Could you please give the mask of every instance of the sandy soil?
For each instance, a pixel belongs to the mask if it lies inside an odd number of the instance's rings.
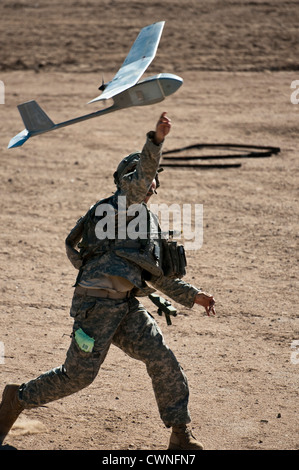
[[[204,241],[200,250],[188,252],[188,273],[185,280],[214,294],[217,302],[217,317],[207,317],[199,306],[189,309],[176,305],[180,313],[169,327],[147,298],[143,302],[157,318],[168,344],[174,351],[188,376],[193,432],[209,450],[299,449],[298,408],[299,353],[298,295],[298,142],[297,135],[299,106],[291,103],[291,81],[298,79],[298,6],[296,1],[163,1],[118,1],[74,0],[59,2],[2,0],[0,8],[1,45],[0,56],[0,78],[5,86],[5,104],[0,105],[1,127],[1,206],[0,290],[1,294],[0,339],[4,353],[0,366],[1,388],[8,382],[22,383],[63,362],[72,325],[69,310],[76,273],[65,256],[64,239],[76,221],[92,203],[114,191],[112,173],[122,157],[143,145],[145,133],[152,128],[161,112],[166,110],[174,123],[164,150],[200,143],[258,145],[279,147],[281,152],[268,158],[240,158],[195,161],[199,164],[241,164],[237,167],[166,168],[161,177],[161,187],[153,202],[204,205]],[[167,448],[169,433],[160,420],[150,382],[144,367],[112,347],[98,377],[90,387],[77,394],[42,408],[24,412],[6,440],[3,448],[30,449],[158,450]],[[102,76],[109,81],[123,61],[140,28],[157,20],[167,20],[156,58],[145,76],[163,71],[176,73],[184,78],[184,86],[166,101],[150,107],[125,110],[32,139],[19,149],[7,150],[8,140],[24,128],[16,104],[35,98],[54,121],[59,122],[97,109],[97,105],[85,105],[97,95]]]

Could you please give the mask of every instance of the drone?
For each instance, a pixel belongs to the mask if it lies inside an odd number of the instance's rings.
[[[161,73],[151,77],[139,81],[141,77],[154,58],[158,47],[164,26],[165,21],[161,21],[142,28],[139,33],[124,62],[112,80],[107,83],[103,83],[99,88],[102,93],[87,104],[110,99],[113,99],[113,104],[109,107],[78,117],[59,123],[55,124],[38,104],[35,100],[28,101],[17,106],[24,124],[26,128],[10,140],[8,148],[21,147],[29,138],[64,127],[96,117],[119,110],[135,106],[142,106],[155,104],[163,100],[168,96],[176,92],[183,83],[183,79],[174,74],[166,73]]]

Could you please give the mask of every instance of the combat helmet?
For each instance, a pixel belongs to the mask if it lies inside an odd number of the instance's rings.
[[[140,152],[135,152],[122,159],[113,175],[115,184],[118,186],[122,177],[127,174],[132,172],[135,168],[140,158]]]
[[[123,176],[129,174],[134,171],[138,162],[140,158],[140,152],[135,152],[130,154],[122,160],[121,161],[113,175],[115,184],[119,187],[120,181]],[[156,180],[156,187],[157,189],[160,185],[158,175],[162,170],[163,172],[163,168],[159,168],[157,171],[155,178]]]

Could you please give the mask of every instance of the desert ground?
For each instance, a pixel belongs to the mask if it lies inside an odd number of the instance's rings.
[[[23,383],[64,362],[73,322],[69,314],[76,272],[66,257],[64,240],[76,221],[97,200],[113,193],[114,185],[112,175],[120,159],[143,145],[147,131],[153,129],[160,113],[166,110],[172,121],[172,129],[164,144],[165,151],[197,144],[233,144],[277,147],[281,151],[270,156],[221,158],[231,152],[228,148],[219,153],[219,160],[192,160],[198,166],[166,167],[160,177],[161,185],[152,203],[203,205],[203,242],[201,248],[187,251],[188,271],[185,280],[215,296],[217,316],[207,316],[200,305],[189,309],[174,303],[178,313],[169,327],[148,298],[141,299],[162,328],[166,342],[176,355],[188,378],[193,433],[208,450],[299,450],[298,388],[299,380],[298,261],[298,151],[298,129],[299,109],[292,83],[299,78],[298,50],[299,36],[299,10],[297,1],[217,1],[167,0],[163,1],[73,0],[47,2],[43,0],[2,0],[0,7],[1,46],[0,51],[0,77],[2,84],[0,151],[1,166],[0,331],[1,358],[0,369],[1,392],[6,383]],[[3,449],[35,450],[166,450],[170,433],[160,419],[150,381],[144,366],[112,346],[98,376],[91,386],[74,395],[22,414],[5,440]],[[109,81],[117,71],[142,27],[162,19],[166,22],[156,57],[144,76],[168,71],[183,78],[184,84],[174,95],[153,106],[130,108],[33,138],[17,149],[7,149],[8,141],[24,128],[17,108],[19,104],[35,98],[55,123],[99,109],[104,104],[86,104],[98,94],[102,79]],[[187,151],[178,153],[180,163],[190,164]],[[210,148],[192,151],[195,156],[209,156]]]

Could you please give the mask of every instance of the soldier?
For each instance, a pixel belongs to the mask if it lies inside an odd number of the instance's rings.
[[[75,287],[70,314],[74,319],[72,339],[64,364],[45,373],[21,385],[9,384],[5,387],[0,408],[0,444],[4,439],[22,410],[37,407],[72,394],[91,384],[95,378],[111,344],[116,345],[133,358],[143,361],[151,378],[160,416],[166,427],[172,428],[168,449],[200,450],[204,447],[192,435],[188,425],[191,421],[188,407],[189,391],[186,377],[173,353],[167,346],[156,322],[135,297],[148,294],[157,289],[184,306],[191,307],[196,303],[204,307],[207,313],[214,312],[214,298],[182,280],[178,272],[165,274],[169,269],[163,261],[163,255],[167,250],[167,242],[163,242],[158,222],[148,209],[146,204],[159,185],[158,171],[162,152],[162,145],[171,128],[171,122],[166,113],[162,113],[154,131],[149,132],[142,151],[130,155],[121,161],[113,176],[118,190],[111,196],[96,203],[77,223],[66,239],[66,251],[71,262],[79,271]],[[134,217],[128,215],[133,204],[138,205],[146,224],[139,218],[139,226],[146,226],[145,237],[140,230],[138,237],[128,237],[129,222],[134,223]],[[149,237],[151,231],[159,235]]]

